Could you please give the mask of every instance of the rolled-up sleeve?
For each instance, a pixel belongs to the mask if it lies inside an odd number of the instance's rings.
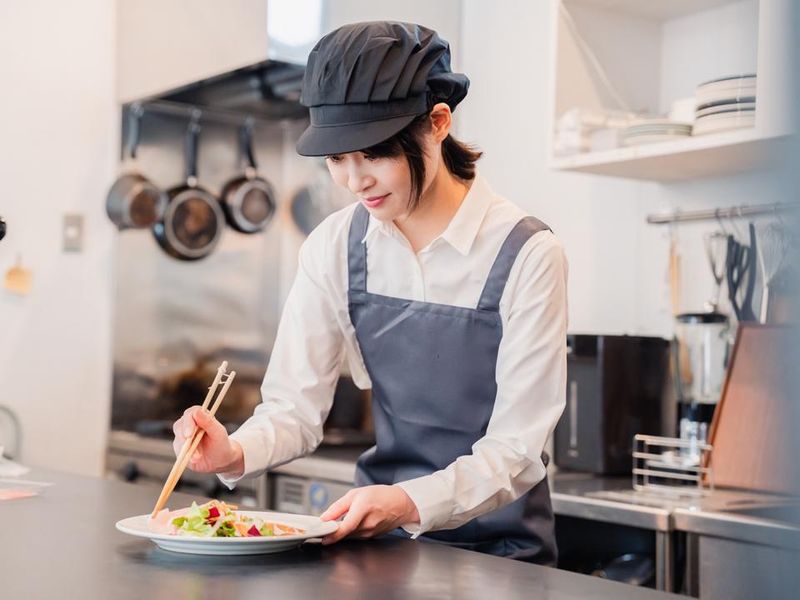
[[[567,294],[568,266],[562,247],[552,232],[541,232],[528,241],[521,251],[510,274],[500,307],[503,335],[498,351],[496,375],[497,395],[486,434],[473,445],[471,454],[460,457],[445,468],[429,475],[399,483],[416,505],[420,516],[419,525],[408,525],[404,528],[415,537],[430,530],[455,528],[476,517],[510,503],[523,495],[547,475],[540,455],[565,406],[566,376]]]

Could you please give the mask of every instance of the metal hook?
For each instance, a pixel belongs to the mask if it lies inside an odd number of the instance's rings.
[[[136,159],[136,153],[138,146],[140,135],[141,120],[144,114],[144,110],[140,102],[134,102],[128,108],[128,134],[125,154],[132,159]]]
[[[743,238],[743,234],[737,225],[735,220],[737,211],[738,211],[738,217],[741,218],[742,216],[742,210],[741,206],[739,207],[735,207],[729,210],[728,218],[731,224],[733,231],[734,238],[739,239]]]
[[[729,233],[726,227],[725,226],[720,214],[720,208],[716,208],[714,211],[714,216],[724,235],[728,235]]]

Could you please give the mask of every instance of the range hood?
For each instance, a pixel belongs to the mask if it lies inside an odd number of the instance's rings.
[[[186,85],[148,100],[144,105],[152,108],[197,109],[206,112],[218,112],[249,116],[268,120],[305,118],[309,112],[299,102],[304,66],[270,59],[242,68]]]
[[[330,0],[232,0],[222,8],[213,0],[175,0],[162,10],[158,0],[122,0],[118,17],[120,25],[118,58],[119,80],[119,97],[123,105],[137,104],[156,112],[183,113],[197,109],[209,116],[215,112],[235,118],[246,116],[267,120],[305,118],[308,112],[298,103],[305,64],[309,53],[329,24]],[[142,44],[141,31],[148,31],[148,44]],[[157,8],[161,19],[154,23],[151,16]]]

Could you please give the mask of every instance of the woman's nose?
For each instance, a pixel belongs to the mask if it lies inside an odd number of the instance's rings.
[[[374,185],[374,178],[370,175],[360,170],[353,170],[348,175],[348,189],[354,194],[358,195],[360,194]]]

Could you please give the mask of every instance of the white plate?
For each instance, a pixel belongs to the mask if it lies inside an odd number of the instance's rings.
[[[741,128],[752,127],[755,125],[755,110],[750,112],[708,115],[697,119],[693,131],[693,135],[699,135]]]
[[[756,109],[756,103],[742,103],[740,104],[726,104],[699,110],[696,113],[696,119],[707,117],[711,115],[722,114],[730,115],[731,114],[748,114],[753,113]]]
[[[686,132],[685,134],[658,134],[642,135],[625,137],[623,140],[623,144],[627,146],[633,146],[684,139],[691,136]]]
[[[332,521],[325,522],[316,517],[264,511],[236,511],[238,514],[284,524],[306,530],[304,534],[271,537],[223,538],[215,538],[184,536],[154,533],[148,530],[148,515],[141,515],[127,518],[116,522],[116,528],[123,533],[149,539],[161,548],[174,552],[209,555],[244,555],[273,553],[289,550],[296,547],[308,539],[321,537],[332,533],[338,529],[338,522]]]

